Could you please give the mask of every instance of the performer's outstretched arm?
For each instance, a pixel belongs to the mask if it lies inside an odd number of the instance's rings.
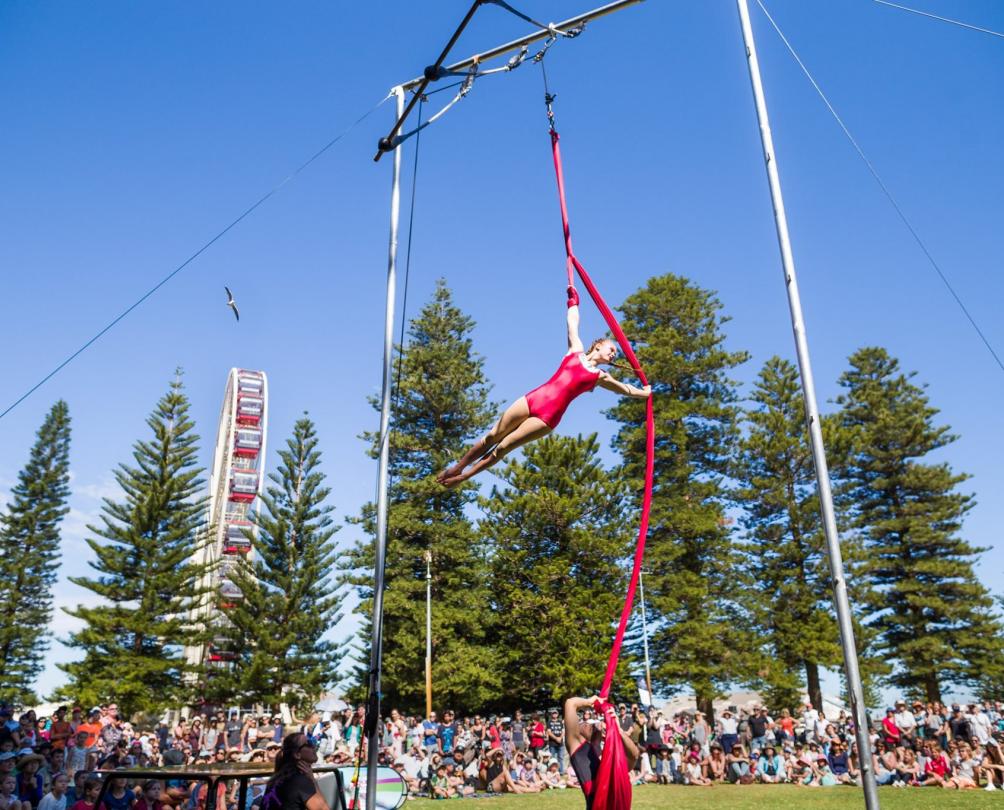
[[[573,286],[568,286],[568,293],[567,329],[568,333],[568,352],[583,352],[584,348],[579,335],[579,300],[577,292]]]

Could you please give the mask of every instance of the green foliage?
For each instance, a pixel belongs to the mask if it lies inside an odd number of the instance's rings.
[[[49,647],[48,628],[52,614],[52,588],[58,573],[60,550],[59,524],[68,511],[70,422],[67,404],[62,399],[53,405],[38,432],[26,466],[20,472],[4,514],[0,516],[0,557],[4,562],[4,575],[0,580],[0,703],[33,706],[39,701],[31,688],[44,666],[44,656]]]
[[[751,396],[752,408],[746,412],[747,431],[740,444],[735,475],[740,484],[735,496],[745,512],[740,522],[745,532],[744,552],[747,585],[743,600],[759,632],[755,635],[763,642],[765,659],[758,670],[769,705],[797,707],[807,686],[814,705],[822,706],[818,668],[836,666],[842,661],[835,620],[831,613],[830,575],[825,555],[814,466],[805,425],[805,411],[796,367],[775,355],[762,367]]]
[[[973,505],[972,496],[956,491],[967,476],[953,472],[949,464],[925,462],[926,457],[956,440],[949,427],[933,424],[938,411],[929,404],[927,395],[883,348],[868,347],[855,352],[850,359],[850,368],[839,380],[845,392],[838,400],[849,447],[842,473],[845,497],[851,505],[851,516],[867,551],[866,572],[876,591],[870,607],[870,623],[878,633],[882,652],[896,664],[890,682],[909,693],[930,701],[941,699],[942,688],[948,684],[970,686],[1004,671],[1001,625],[993,611],[993,601],[972,570],[981,551],[960,536],[963,518]]]
[[[471,336],[474,322],[454,305],[448,287],[440,280],[432,298],[410,324],[409,343],[396,351],[401,374],[390,427],[390,486],[384,607],[383,696],[385,703],[409,711],[424,712],[426,551],[432,553],[433,657],[433,687],[437,705],[474,712],[497,697],[501,681],[490,624],[490,607],[484,547],[467,514],[476,497],[473,482],[448,491],[435,481],[435,474],[461,453],[464,447],[489,425],[494,410],[489,401],[482,360],[474,351]],[[375,504],[368,504],[359,520],[368,536],[347,553],[341,567],[361,598],[355,611],[364,617],[363,635],[367,662],[356,670],[357,694],[365,691],[373,589]],[[367,432],[371,456],[378,456],[379,436]]]
[[[652,630],[653,681],[656,689],[673,690],[689,684],[704,709],[725,684],[748,678],[752,667],[737,598],[736,560],[723,512],[727,496],[724,483],[738,436],[739,411],[735,384],[728,372],[748,359],[746,353],[726,350],[722,306],[714,294],[681,277],[669,274],[652,278],[621,305],[624,331],[634,340],[639,359],[653,383],[656,426],[655,484],[651,525],[646,553],[646,593]],[[624,458],[624,470],[634,491],[640,494],[645,460],[645,404],[640,400],[624,399],[608,413],[622,425],[614,441]]]
[[[86,540],[97,559],[89,564],[98,577],[72,577],[71,581],[101,597],[102,603],[94,606],[81,605],[66,612],[84,622],[84,627],[66,642],[84,653],[82,660],[60,665],[71,681],[59,694],[87,705],[116,701],[124,715],[175,705],[191,697],[182,650],[200,636],[188,620],[190,608],[200,594],[198,584],[205,570],[191,561],[204,541],[205,500],[200,495],[204,484],[197,461],[197,437],[188,415],[189,403],[178,378],[147,420],[153,437],[134,444],[134,466],[120,465],[114,475],[124,494],[119,502],[105,498],[101,526],[87,526],[96,537]]]
[[[295,709],[309,708],[332,683],[342,654],[335,645],[321,637],[340,620],[341,600],[330,577],[335,555],[333,536],[337,530],[329,516],[333,508],[325,503],[331,491],[324,484],[314,424],[306,416],[295,423],[293,433],[279,453],[281,461],[278,472],[268,476],[273,483],[260,495],[261,508],[251,517],[259,532],[252,538],[255,562],[238,566],[231,578],[244,594],[244,599],[228,610],[222,632],[238,656],[231,669],[213,674],[208,680],[211,694],[218,699],[229,690],[230,697],[276,706],[283,701]]]
[[[508,460],[500,472],[504,488],[495,487],[482,502],[485,515],[480,527],[490,541],[492,598],[497,617],[495,638],[502,681],[498,702],[490,707],[507,712],[521,706],[559,705],[568,696],[596,693],[602,681],[616,621],[620,613],[627,578],[622,566],[634,539],[625,509],[626,487],[601,466],[596,434],[583,438],[549,436],[525,447],[523,461]],[[627,657],[622,655],[619,674],[627,676]],[[527,642],[532,638],[533,655],[527,655]],[[626,676],[618,681],[634,687]]]

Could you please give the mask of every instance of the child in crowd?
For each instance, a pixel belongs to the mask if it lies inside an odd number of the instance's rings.
[[[12,774],[4,777],[0,783],[0,810],[22,810],[22,804],[16,794],[16,779]]]
[[[163,786],[161,782],[157,780],[146,780],[142,786],[142,796],[137,800],[133,806],[133,810],[165,810],[166,805],[161,799],[163,790]]]
[[[84,780],[80,798],[72,805],[71,810],[93,810],[99,794],[101,786],[101,780],[91,777]]]
[[[445,764],[440,764],[433,774],[429,779],[430,789],[430,793],[433,799],[444,799],[451,798],[455,795],[450,786],[447,777]]]
[[[672,777],[672,760],[670,754],[670,750],[668,746],[664,745],[659,750],[655,768],[656,780],[659,784],[671,784],[673,780]]]
[[[685,784],[700,786],[711,786],[711,780],[704,776],[699,754],[696,752],[689,752],[685,768]]]
[[[52,777],[50,791],[44,796],[37,810],[66,810],[67,804],[66,791],[69,779],[65,773],[59,772]]]
[[[564,789],[566,785],[565,781],[560,772],[558,761],[552,761],[548,766],[546,771],[542,777],[544,785],[547,789]]]
[[[101,810],[131,810],[133,804],[135,800],[135,794],[131,791],[127,789],[127,779],[119,777],[111,780],[111,784],[106,792],[101,806]]]

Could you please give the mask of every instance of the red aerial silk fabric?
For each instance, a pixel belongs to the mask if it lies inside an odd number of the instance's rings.
[[[649,396],[646,406],[646,461],[641,515],[632,573],[629,585],[602,686],[599,694],[603,699],[608,696],[617,665],[625,631],[632,609],[645,547],[651,506],[654,470],[655,441],[653,401]],[[629,810],[631,802],[631,789],[628,767],[616,717],[609,705],[605,704],[606,735],[592,810]],[[566,265],[569,286],[574,283],[574,272],[578,275],[643,385],[648,385],[648,381],[635,354],[618,321],[574,253],[571,240],[558,133],[551,129],[552,153],[556,175],[566,253]]]

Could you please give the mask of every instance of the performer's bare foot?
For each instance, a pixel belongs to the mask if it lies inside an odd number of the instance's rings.
[[[436,478],[437,482],[445,485],[446,480],[457,476],[464,471],[464,466],[459,462],[441,471]]]
[[[462,475],[454,475],[443,479],[440,482],[445,488],[452,489],[467,479]]]

